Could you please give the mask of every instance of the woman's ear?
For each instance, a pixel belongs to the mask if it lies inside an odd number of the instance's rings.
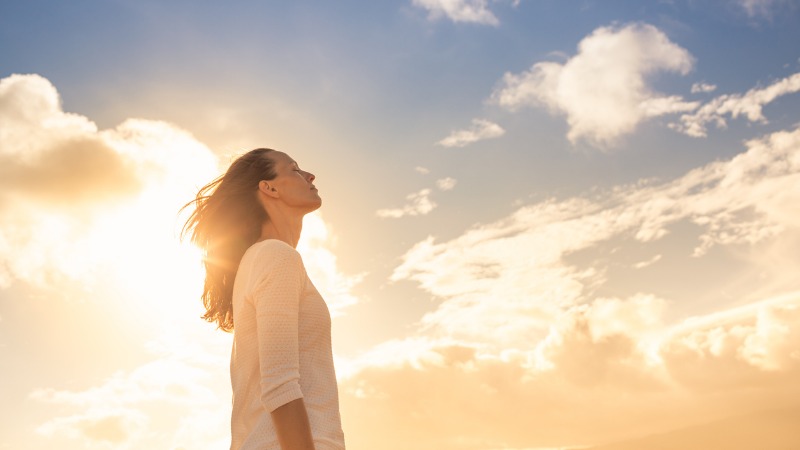
[[[278,193],[274,187],[270,185],[267,180],[261,180],[258,186],[260,191],[266,195],[274,198],[278,198]]]

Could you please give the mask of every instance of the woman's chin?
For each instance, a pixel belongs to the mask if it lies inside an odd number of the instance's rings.
[[[316,201],[311,203],[309,206],[310,206],[310,210],[307,212],[312,212],[318,209],[322,206],[322,200],[318,195]]]

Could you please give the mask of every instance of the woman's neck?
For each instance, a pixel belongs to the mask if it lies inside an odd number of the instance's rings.
[[[259,241],[270,239],[274,239],[281,240],[296,249],[302,229],[302,217],[292,218],[283,217],[281,218],[272,218],[263,223]]]

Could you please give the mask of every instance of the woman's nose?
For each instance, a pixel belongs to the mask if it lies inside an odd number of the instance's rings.
[[[309,182],[313,182],[315,179],[316,178],[314,174],[309,172],[307,172],[307,177],[309,181]]]

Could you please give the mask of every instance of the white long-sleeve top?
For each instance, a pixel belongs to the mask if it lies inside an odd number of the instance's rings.
[[[340,450],[345,448],[338,403],[338,391],[333,362],[331,342],[331,320],[327,305],[308,277],[299,253],[283,241],[270,239],[255,244],[248,249],[242,259],[235,279],[233,292],[234,334],[230,369],[233,394],[231,450],[280,449],[270,413],[280,406],[298,398],[304,398],[315,446],[319,450]]]

